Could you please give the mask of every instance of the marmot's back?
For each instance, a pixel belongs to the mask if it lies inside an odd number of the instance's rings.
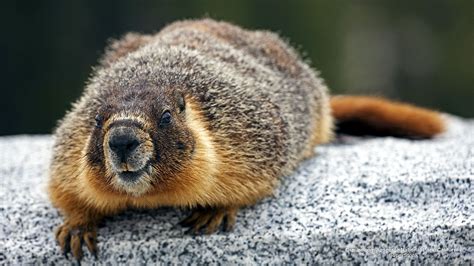
[[[184,21],[176,22],[166,27],[157,34],[162,37],[161,42],[169,44],[180,45],[184,44],[188,47],[208,52],[227,61],[215,48],[217,43],[231,46],[236,49],[240,50],[246,54],[252,56],[262,64],[272,69],[277,70],[286,75],[297,76],[303,73],[304,69],[299,61],[300,60],[297,54],[275,34],[267,31],[249,31],[228,23],[206,19],[197,21]]]

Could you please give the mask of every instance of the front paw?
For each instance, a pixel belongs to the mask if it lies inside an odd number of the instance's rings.
[[[66,256],[70,252],[79,262],[83,255],[82,248],[82,244],[85,243],[88,249],[93,256],[97,258],[97,249],[96,242],[97,236],[96,229],[97,229],[95,225],[71,225],[67,222],[57,228],[56,233],[56,239],[61,249]]]
[[[190,232],[195,234],[203,230],[207,234],[213,233],[218,230],[221,224],[225,224],[223,228],[227,231],[233,230],[232,229],[235,224],[238,208],[226,207],[228,208],[200,208],[193,210],[192,214],[182,221],[180,222],[181,226],[190,227]]]

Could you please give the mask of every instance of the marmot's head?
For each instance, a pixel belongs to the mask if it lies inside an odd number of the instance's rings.
[[[130,195],[139,196],[161,186],[165,188],[175,175],[184,169],[191,158],[194,150],[194,139],[186,123],[186,103],[184,95],[177,88],[155,88],[152,84],[134,89],[112,90],[100,97],[101,105],[98,109],[95,116],[95,126],[88,146],[87,155],[89,163],[102,173],[103,179],[97,181],[113,189]]]

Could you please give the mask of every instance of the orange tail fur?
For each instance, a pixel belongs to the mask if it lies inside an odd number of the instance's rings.
[[[337,130],[339,132],[355,135],[393,136],[411,138],[430,138],[445,131],[445,123],[440,113],[408,104],[391,101],[376,97],[354,96],[336,96],[331,98],[331,107],[333,115],[336,120]]]

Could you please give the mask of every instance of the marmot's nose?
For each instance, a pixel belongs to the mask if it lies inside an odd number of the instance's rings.
[[[140,144],[139,140],[131,129],[125,129],[127,128],[118,130],[112,134],[109,140],[109,146],[112,151],[124,161]]]

